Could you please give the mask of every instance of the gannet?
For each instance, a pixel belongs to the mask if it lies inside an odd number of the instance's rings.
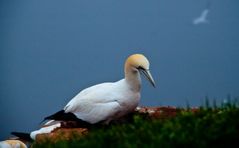
[[[209,11],[209,9],[204,9],[199,17],[194,19],[193,22],[194,26],[195,25],[206,23],[209,23],[209,20],[208,22],[207,18]]]
[[[52,115],[45,118],[45,120],[70,120],[76,117],[78,119],[86,123],[95,124],[101,122],[107,124],[111,121],[115,119],[119,118],[135,110],[139,103],[140,97],[141,84],[141,80],[140,73],[144,75],[151,84],[155,87],[155,83],[153,78],[149,70],[150,64],[148,60],[144,55],[140,54],[133,54],[127,58],[124,68],[125,77],[117,82],[110,82],[98,84],[90,87],[83,90],[70,100],[68,104],[64,108],[64,109]]]
[[[52,132],[55,129],[61,127],[61,121],[65,121],[76,120],[80,122],[81,126],[85,126],[92,125],[99,123],[107,124],[111,121],[121,117],[135,110],[139,103],[140,97],[141,84],[141,80],[140,73],[144,75],[149,82],[155,87],[155,83],[153,78],[149,70],[150,64],[146,57],[141,54],[133,54],[127,58],[124,68],[125,77],[117,82],[110,82],[98,84],[85,89],[80,92],[68,102],[64,109],[52,115],[45,118],[44,120],[49,120],[41,129],[31,132],[30,134],[17,132],[12,132],[12,134],[18,137],[25,139],[31,139],[35,140],[37,135],[39,134]]]
[[[0,148],[27,148],[26,143],[25,145],[22,141],[18,140],[7,140],[3,141],[0,141]]]
[[[209,23],[209,20],[207,18],[209,13],[211,9],[212,1],[211,0],[207,0],[206,3],[205,9],[202,11],[200,16],[192,20],[194,21],[192,22],[194,25],[203,24]]]

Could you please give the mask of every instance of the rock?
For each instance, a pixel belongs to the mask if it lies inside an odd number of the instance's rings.
[[[60,128],[55,129],[53,132],[45,134],[38,134],[36,137],[36,141],[41,143],[42,142],[46,140],[50,140],[51,142],[55,142],[59,140],[69,140],[73,137],[75,137],[79,138],[87,134],[88,133],[88,129],[84,128],[73,128],[67,127],[69,128],[64,127],[60,127]]]
[[[85,135],[89,132],[89,129],[87,128],[83,128],[75,121],[70,121],[66,122],[61,122],[61,127],[59,127],[55,129],[50,133],[42,134],[38,134],[36,137],[36,143],[45,141],[43,140],[48,140],[52,142],[55,142],[59,140],[68,140],[72,138],[73,137],[77,136],[77,138],[80,138]],[[113,122],[112,124],[117,123],[115,124],[122,122],[130,122],[132,118],[131,117],[136,114],[141,116],[146,117],[149,119],[166,119],[174,117],[180,112],[186,109],[179,109],[175,107],[165,106],[167,107],[137,107],[135,111],[131,115],[127,116],[124,117],[118,120]],[[199,110],[198,108],[193,108],[189,111],[195,112]]]

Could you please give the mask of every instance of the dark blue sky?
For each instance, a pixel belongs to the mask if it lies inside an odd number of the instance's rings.
[[[124,61],[131,53],[144,53],[151,62],[151,70],[157,85],[156,89],[152,88],[144,79],[142,92],[141,105],[154,105],[185,106],[187,99],[192,106],[201,105],[206,95],[212,99],[216,98],[219,102],[229,94],[235,97],[239,96],[239,18],[239,0],[211,0],[212,4],[208,15],[210,24],[193,25],[192,20],[199,15],[206,6],[206,0],[150,0],[74,0],[70,1],[58,0],[24,0],[18,1],[0,0],[0,96],[1,112],[0,133],[0,140],[8,136],[10,131],[29,131],[38,128],[40,121],[46,116],[62,109],[67,102],[81,90],[91,85],[107,81],[116,81],[123,78],[123,69]]]

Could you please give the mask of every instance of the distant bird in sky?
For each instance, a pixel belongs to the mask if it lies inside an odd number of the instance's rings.
[[[210,13],[211,4],[211,0],[207,0],[206,6],[204,10],[202,11],[200,16],[195,18],[194,18],[192,23],[195,25],[204,24],[208,24],[209,22],[208,17],[209,11]]]
[[[193,22],[193,24],[198,25],[198,24],[202,24],[209,23],[208,19],[207,18],[209,11],[209,9],[204,9],[199,17],[194,19]]]
[[[32,137],[30,138],[35,139],[36,135],[43,133],[48,133],[60,126],[59,121],[76,121],[80,122],[82,126],[86,126],[95,124],[100,123],[107,124],[113,120],[117,119],[134,111],[138,105],[140,100],[141,80],[140,73],[144,75],[149,82],[155,87],[155,83],[151,74],[149,70],[150,64],[148,60],[144,55],[140,54],[133,54],[127,58],[124,68],[125,76],[124,78],[116,82],[111,82],[103,83],[96,85],[90,87],[83,90],[73,98],[69,102],[64,108],[64,109],[52,115],[45,118],[44,120],[50,120],[44,125],[49,127],[40,128],[40,130],[34,131],[29,135],[15,132],[11,133],[19,137],[22,135],[27,138]]]

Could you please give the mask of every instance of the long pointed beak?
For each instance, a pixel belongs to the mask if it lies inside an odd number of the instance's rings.
[[[155,87],[155,83],[153,78],[149,70],[141,69],[140,70],[140,71],[152,85],[154,87]]]

